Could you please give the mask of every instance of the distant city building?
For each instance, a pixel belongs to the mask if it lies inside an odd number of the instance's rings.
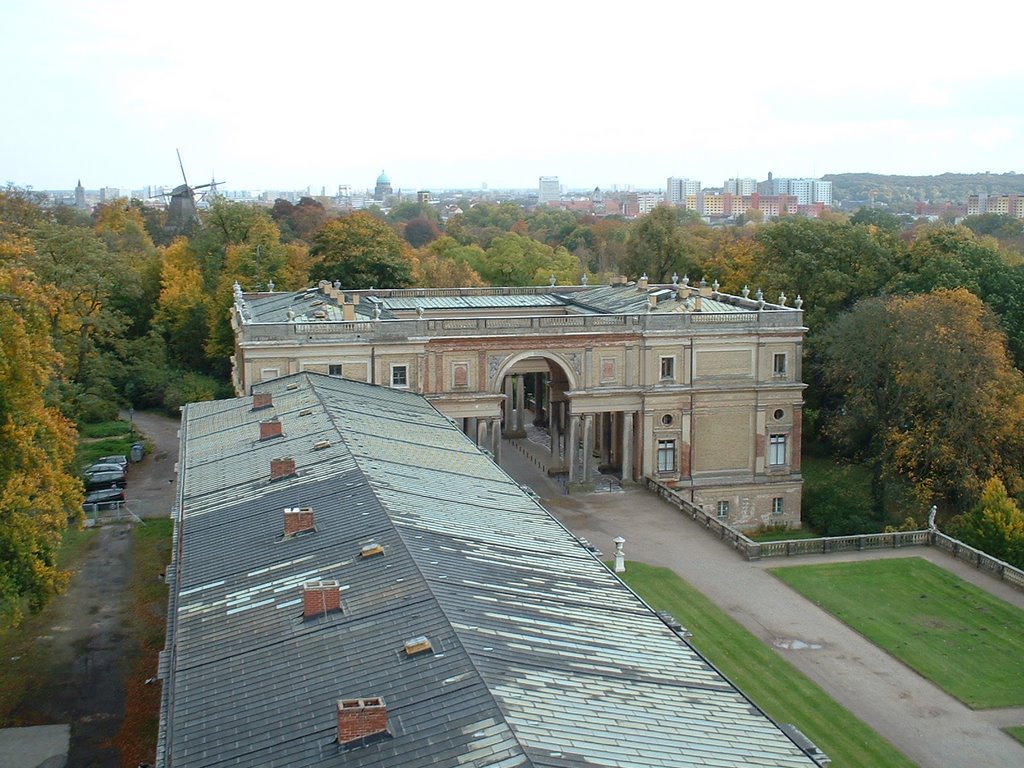
[[[832,182],[819,179],[801,178],[773,178],[770,173],[768,180],[758,185],[758,191],[763,195],[791,195],[796,197],[799,205],[811,205],[819,203],[831,207],[832,203]]]
[[[664,201],[664,196],[659,192],[630,192],[625,197],[623,203],[623,215],[630,219],[648,214]]]
[[[431,194],[429,190],[419,190],[417,193],[417,202],[420,204],[429,204],[431,199]]]
[[[538,197],[538,205],[545,205],[550,202],[555,202],[559,200],[561,196],[559,177],[555,176],[539,176]]]
[[[723,189],[723,194],[727,194],[737,196],[742,196],[754,194],[757,190],[757,183],[755,178],[732,178],[724,182]]]
[[[382,171],[376,181],[373,196],[374,201],[383,202],[386,196],[393,194],[392,186],[389,177]]]
[[[983,194],[970,195],[967,200],[966,215],[970,216],[974,215],[991,214],[1004,215],[1024,219],[1024,197],[1016,195],[991,196]]]
[[[699,180],[693,180],[685,178],[669,177],[667,181],[665,196],[665,200],[669,205],[676,206],[686,205],[687,198],[690,196],[698,196],[701,190],[701,184]]]
[[[79,209],[83,209],[87,208],[85,194],[85,190],[80,179],[79,179],[74,191],[75,199],[75,207]]]

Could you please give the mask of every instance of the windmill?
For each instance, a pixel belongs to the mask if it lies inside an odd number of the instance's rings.
[[[183,178],[184,183],[174,188],[169,194],[168,210],[165,229],[176,232],[183,232],[191,222],[197,219],[197,205],[196,190],[207,190],[199,194],[199,202],[203,201],[208,194],[215,191],[217,185],[224,182],[212,181],[208,184],[198,185],[194,187],[189,185],[187,180],[179,150],[176,151]]]

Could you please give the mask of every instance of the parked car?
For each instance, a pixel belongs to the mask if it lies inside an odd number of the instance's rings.
[[[125,500],[124,488],[114,487],[91,491],[86,495],[83,507],[86,511],[92,511],[100,509],[111,509],[118,508]]]
[[[99,458],[93,463],[100,464],[117,464],[123,471],[127,473],[129,464],[128,456],[124,455],[112,455]]]
[[[83,475],[87,476],[101,472],[125,472],[124,468],[115,463],[97,462],[86,467],[83,471]]]
[[[100,489],[108,489],[112,487],[117,487],[124,488],[126,485],[126,480],[124,472],[118,470],[114,471],[99,471],[86,475],[84,479],[85,488],[87,492]]]

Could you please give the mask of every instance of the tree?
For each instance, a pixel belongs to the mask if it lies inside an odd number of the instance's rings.
[[[473,287],[486,285],[483,280],[470,264],[471,261],[477,261],[484,256],[479,246],[462,246],[450,237],[445,236],[434,240],[429,246],[420,249],[413,254],[413,278],[415,286],[439,288]]]
[[[203,350],[208,335],[207,316],[207,298],[203,291],[201,274],[198,263],[185,238],[179,237],[162,251],[161,290],[153,325],[163,336],[171,359],[179,364],[195,368],[203,368]]]
[[[53,322],[62,323],[59,291],[39,285],[28,270],[0,264],[0,399],[0,625],[18,625],[26,605],[35,612],[67,584],[68,576],[56,566],[56,553],[69,519],[81,521],[82,487],[72,469],[76,437],[73,426],[50,400],[61,365],[50,336]]]
[[[1024,378],[1010,363],[1004,336],[995,317],[976,296],[963,289],[914,296],[863,300],[822,333],[817,367],[830,396],[826,404],[826,435],[849,455],[867,460],[875,473],[877,504],[882,502],[885,478],[901,477],[910,483],[923,506],[937,501],[964,510],[978,498],[984,478],[998,473],[1015,493],[1022,488],[1021,468],[1024,463]]]
[[[342,218],[328,221],[314,239],[310,252],[316,260],[311,268],[310,277],[314,282],[323,279],[338,281],[346,288],[400,288],[411,284],[411,265],[402,242],[388,225],[363,211]]]
[[[638,278],[643,274],[647,274],[652,282],[666,282],[675,273],[681,275],[700,273],[699,263],[687,252],[683,230],[678,221],[674,209],[661,205],[649,214],[637,220],[630,232],[625,245],[625,256],[620,265],[623,271],[630,277]]]
[[[409,221],[404,227],[404,238],[412,247],[417,248],[425,246],[440,236],[440,231],[437,226],[431,219],[420,217]]]
[[[985,485],[978,502],[970,511],[952,522],[950,530],[959,539],[991,556],[1005,561],[1019,568],[1024,568],[1024,513],[1009,495],[1001,479],[997,476],[989,479]]]
[[[506,233],[494,239],[481,260],[471,264],[486,282],[492,285],[509,286],[525,286],[535,282],[538,270],[550,261],[553,255],[553,248],[516,233]],[[541,282],[547,282],[546,278]]]

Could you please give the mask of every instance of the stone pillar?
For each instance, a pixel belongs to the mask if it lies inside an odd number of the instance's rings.
[[[538,372],[534,374],[534,390],[535,394],[534,415],[533,424],[538,427],[542,426],[544,422],[545,390],[543,373]]]
[[[516,423],[516,432],[517,436],[525,436],[526,430],[525,387],[526,380],[524,375],[520,375],[516,377],[516,408],[517,412]]]
[[[594,414],[587,413],[583,418],[583,465],[581,482],[589,484],[592,480],[593,471],[594,439]]]
[[[476,423],[476,427],[474,439],[478,446],[485,447],[489,445],[489,435],[488,430],[492,427],[491,423],[492,419],[473,419]]]
[[[551,456],[548,468],[548,473],[553,474],[564,470],[564,465],[561,458],[561,427],[560,420],[562,403],[555,401],[549,401],[549,418],[550,452]]]
[[[478,442],[478,419],[474,417],[468,417],[464,419],[465,425],[465,433],[472,438],[474,442]]]
[[[500,454],[501,438],[500,421],[498,417],[491,417],[488,421],[489,434],[490,440],[490,449],[495,462],[500,462]]]
[[[629,483],[634,481],[633,469],[634,457],[634,412],[623,412],[622,445],[622,479],[623,483]]]
[[[600,414],[600,463],[599,468],[603,471],[607,471],[611,469],[613,465],[612,450],[612,425],[614,414],[607,412]]]
[[[504,380],[504,389],[505,399],[503,405],[504,427],[505,437],[509,436],[514,430],[513,420],[514,412],[513,387],[513,376],[506,376]]]
[[[568,465],[569,479],[570,484],[579,482],[578,473],[578,465],[576,460],[577,456],[579,439],[579,418],[574,415],[570,415],[568,419],[568,440],[565,447],[565,461]]]

